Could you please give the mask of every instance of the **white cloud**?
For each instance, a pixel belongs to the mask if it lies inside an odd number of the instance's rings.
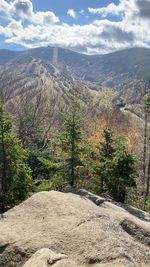
[[[33,14],[33,6],[31,1],[29,0],[15,0],[12,4],[12,10],[14,14],[14,15],[18,15],[19,17],[24,19],[28,19],[30,20]]]
[[[77,16],[76,11],[72,9],[69,9],[67,13],[67,15],[68,15],[73,18],[75,19]]]
[[[124,13],[125,17],[132,18],[130,17],[139,18],[146,18],[150,19],[150,0],[120,0],[119,3],[119,4],[110,3],[110,4],[104,7],[98,8],[88,8],[89,13],[95,14],[97,13],[103,16],[103,17],[108,15],[111,14],[118,16],[122,13]]]
[[[88,11],[93,14],[97,14],[96,13],[103,15],[101,16],[107,16],[105,15],[112,14],[119,15],[121,11],[122,13],[124,10],[124,4],[122,0],[118,6],[113,3],[109,4],[107,7],[99,8],[88,8]]]
[[[27,48],[31,48],[41,46],[54,45],[73,49],[81,52],[92,53],[104,53],[121,49],[134,46],[146,46],[142,39],[138,39],[136,35],[131,31],[126,31],[121,25],[119,26],[116,22],[110,23],[107,19],[102,21],[96,21],[91,24],[82,26],[76,25],[70,26],[67,24],[48,26],[42,27],[44,26],[31,25],[25,28],[18,34],[7,39],[7,43],[12,43],[21,44]]]
[[[26,20],[29,22],[37,25],[54,24],[59,22],[59,18],[51,11],[41,12],[34,12],[32,2],[29,0],[14,0],[14,1],[9,3],[9,4],[4,0],[0,0],[0,11],[4,13],[5,14],[9,15],[9,20],[14,20],[14,19],[18,20],[22,20],[22,21]]]
[[[52,12],[50,11],[46,11],[48,12],[37,12],[33,14],[31,20],[33,24],[40,25],[48,25],[55,24],[59,22],[59,18]]]
[[[79,12],[79,14],[83,15],[85,12],[84,8],[83,10],[82,8]]]
[[[97,9],[93,9],[89,8],[89,12],[94,14],[96,13],[100,15],[100,19],[94,21],[89,24],[81,25],[77,24],[73,25],[69,25],[65,23],[60,23],[59,19],[52,11],[40,12],[34,12],[31,0],[18,0],[8,3],[4,0],[0,0],[0,14],[4,14],[8,21],[7,25],[5,26],[0,25],[0,34],[5,37],[5,42],[19,44],[27,48],[31,48],[40,46],[55,45],[62,47],[73,49],[77,51],[83,52],[91,54],[98,53],[105,53],[136,46],[146,47],[150,47],[150,0],[120,0],[118,5],[113,4]],[[115,21],[110,21],[108,14],[112,14],[119,17],[119,19]],[[68,15],[70,15],[75,19],[77,15],[73,9],[73,13],[68,11]],[[82,15],[83,11],[78,12]],[[24,23],[25,20],[28,23]]]
[[[9,12],[11,7],[10,3],[9,5],[5,0],[0,0],[0,11],[2,11]]]

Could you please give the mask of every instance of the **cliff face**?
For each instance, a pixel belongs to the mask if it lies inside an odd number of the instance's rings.
[[[34,195],[28,200],[4,214],[4,218],[0,219],[0,267],[46,267],[50,266],[59,267],[96,266],[94,267],[107,266],[119,266],[150,266],[150,216],[144,212],[125,205],[119,205],[97,197],[84,192],[79,195],[72,193],[63,193],[53,191],[49,192],[42,192]]]

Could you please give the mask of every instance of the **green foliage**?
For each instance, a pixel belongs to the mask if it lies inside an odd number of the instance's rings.
[[[106,181],[108,181],[108,176],[109,178],[112,173],[112,160],[114,151],[114,141],[112,137],[112,133],[106,130],[105,129],[103,134],[104,142],[102,143],[100,143],[100,145],[96,147],[96,152],[93,152],[91,156],[93,161],[92,162],[93,169],[94,171],[94,175],[95,177],[94,182],[92,186],[95,193],[100,194],[108,193],[107,192],[107,185]]]
[[[58,160],[54,157],[52,157],[51,153],[47,150],[41,151],[37,150],[35,151],[31,151],[28,158],[28,164],[32,171],[32,176],[33,180],[48,180],[52,179],[52,178],[57,170],[58,170]]]
[[[144,122],[145,120],[144,133],[144,145],[143,162],[143,179],[146,180],[145,198],[145,202],[144,206],[145,208],[147,204],[147,200],[149,196],[150,190],[149,191],[150,185],[150,151],[149,153],[150,148],[150,144],[149,129],[148,124],[150,113],[150,95],[146,95],[144,98],[144,107],[145,115]]]
[[[0,196],[1,210],[4,211],[8,206],[12,206],[18,203],[26,198],[32,186],[31,175],[30,170],[26,163],[27,157],[27,151],[22,148],[21,144],[14,134],[13,134],[11,121],[10,121],[9,117],[5,115],[3,106],[0,104],[0,188],[1,188],[0,192]]]
[[[118,96],[114,98],[112,102],[114,107],[120,109],[120,108],[124,108],[126,104],[124,99],[121,97]]]
[[[141,196],[137,193],[137,189],[135,188],[129,188],[128,190],[128,194],[127,203],[139,209],[144,209],[145,211],[150,213],[150,196],[148,196],[145,200],[145,196],[141,197],[143,196]]]
[[[35,190],[36,192],[47,191],[53,190],[52,183],[51,181],[42,181],[40,182],[36,182],[35,185]]]
[[[96,193],[101,194],[101,193],[110,195],[117,201],[124,202],[126,198],[127,192],[127,188],[135,185],[134,177],[136,173],[135,170],[135,160],[133,156],[128,152],[127,146],[124,139],[122,138],[115,139],[112,133],[105,129],[103,136],[104,138],[104,142],[100,144],[100,146],[96,149],[98,150],[94,157],[92,155],[94,173],[96,178],[94,180],[93,185],[93,189]]]
[[[59,136],[59,144],[61,148],[61,156],[62,160],[61,169],[61,174],[64,179],[68,181],[68,183],[72,186],[74,186],[78,179],[77,168],[82,165],[81,158],[82,147],[81,146],[82,137],[81,124],[81,119],[77,111],[76,112],[76,107],[73,107],[72,110],[64,115],[64,120],[63,131]]]
[[[108,181],[108,185],[110,189],[111,194],[117,202],[118,201],[124,202],[126,198],[127,192],[127,187],[132,187],[136,186],[135,183],[134,178],[136,173],[135,168],[135,161],[134,157],[130,154],[128,152],[127,147],[124,140],[120,139],[117,143],[116,145],[116,149],[114,153],[112,162],[113,164],[112,175],[110,181]]]
[[[143,100],[143,106],[145,110],[145,112],[148,116],[150,113],[150,95],[145,95],[144,99]]]
[[[146,201],[144,201],[145,203],[145,207],[144,208],[146,209],[144,210],[150,213],[150,196],[147,196]]]
[[[65,187],[66,183],[62,177],[63,176],[59,176],[57,175],[55,176],[54,176],[52,180],[45,181],[35,182],[35,190],[36,192],[45,191],[56,190],[56,191],[58,190],[59,191]]]

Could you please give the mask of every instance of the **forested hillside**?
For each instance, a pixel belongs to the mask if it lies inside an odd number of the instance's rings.
[[[2,200],[1,210],[3,211],[20,202],[33,192],[52,189],[62,190],[68,183],[72,186],[82,187],[100,195],[110,197],[117,201],[129,203],[143,209],[149,210],[149,175],[150,171],[149,156],[149,90],[150,50],[142,48],[129,49],[102,56],[90,56],[59,48],[46,47],[17,52],[0,50],[0,95],[1,103],[0,118],[1,174]],[[22,179],[20,184],[20,174]]]

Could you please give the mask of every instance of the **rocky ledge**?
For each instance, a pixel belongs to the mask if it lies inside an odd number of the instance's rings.
[[[20,205],[6,212],[0,220],[0,267],[47,267],[51,266],[56,267],[82,267],[86,266],[103,267],[150,266],[150,215],[142,211],[127,205],[122,205],[94,195],[83,190],[74,192],[68,191],[64,193],[54,191],[37,193]]]

